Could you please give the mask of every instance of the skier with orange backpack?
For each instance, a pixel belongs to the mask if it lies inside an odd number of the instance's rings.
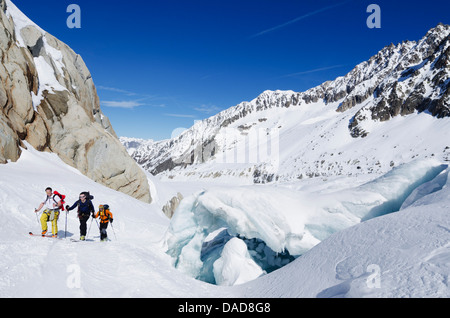
[[[100,205],[99,207],[99,211],[95,216],[95,218],[100,218],[100,228],[99,226],[100,232],[100,238],[102,242],[106,242],[108,239],[107,230],[109,223],[113,224],[113,215],[110,211],[110,209],[109,205]]]

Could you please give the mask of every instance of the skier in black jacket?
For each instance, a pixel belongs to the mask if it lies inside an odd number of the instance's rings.
[[[86,238],[87,226],[87,222],[92,214],[93,217],[95,213],[95,209],[92,203],[92,198],[88,192],[84,192],[80,194],[79,199],[72,207],[66,206],[67,211],[71,211],[78,207],[78,217],[80,220],[80,240],[85,242]]]

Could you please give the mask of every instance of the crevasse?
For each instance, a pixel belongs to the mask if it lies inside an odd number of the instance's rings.
[[[372,218],[399,211],[405,202],[409,205],[442,186],[442,174],[448,173],[448,166],[434,160],[428,159],[414,161],[394,169],[390,172],[370,182],[354,188],[341,190],[331,193],[308,193],[275,186],[256,186],[215,188],[200,192],[183,200],[175,214],[165,238],[168,254],[172,256],[174,266],[189,275],[200,280],[214,284],[227,285],[242,284],[286,265],[309,250],[334,233]],[[430,184],[436,178],[437,182]]]

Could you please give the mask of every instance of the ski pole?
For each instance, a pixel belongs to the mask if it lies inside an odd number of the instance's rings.
[[[101,232],[101,229],[99,224],[96,218],[94,218],[95,220],[99,231]]]
[[[65,240],[67,237],[67,218],[68,212],[66,209],[65,227]]]
[[[100,227],[98,223],[98,222],[95,217],[92,217],[91,223],[89,228],[88,235],[89,236],[90,231],[94,218],[95,220],[98,228],[100,231]]]
[[[40,227],[41,225],[41,223],[40,223],[37,209],[35,209],[34,213],[35,213],[37,221],[39,225]]]
[[[100,231],[100,226],[96,218],[94,218],[96,222],[98,228]]]
[[[117,240],[117,238],[114,227],[112,223],[110,223],[113,230],[114,235],[115,237],[116,242]]]
[[[90,233],[90,232],[93,221],[93,219],[91,219],[91,221],[87,235],[88,238]]]

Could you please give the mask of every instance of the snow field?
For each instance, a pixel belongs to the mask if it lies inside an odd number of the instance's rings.
[[[252,297],[327,297],[343,297],[398,298],[439,297],[446,298],[450,296],[449,273],[450,248],[449,244],[450,232],[450,224],[448,216],[450,201],[441,203],[427,202],[426,206],[417,207],[371,220],[337,233],[273,275],[267,275],[245,285],[235,287],[244,293],[252,290]],[[448,184],[445,192],[448,198]],[[267,286],[261,290],[260,286]]]
[[[225,258],[229,263],[242,264],[242,258],[251,255],[259,266],[248,266],[255,269],[253,276],[258,277],[269,268],[273,268],[279,261],[279,268],[286,264],[286,260],[292,261],[292,256],[299,257],[333,234],[372,218],[398,211],[410,195],[414,194],[407,202],[414,201],[431,192],[430,187],[435,191],[440,186],[423,186],[430,191],[412,192],[417,188],[437,178],[442,180],[442,172],[449,167],[431,159],[415,161],[397,168],[385,175],[362,185],[329,193],[292,191],[281,187],[271,186],[249,186],[230,188],[211,188],[205,191],[201,191],[183,201],[174,216],[165,237],[165,241],[168,252],[173,258],[174,266],[193,277],[212,283],[224,282],[227,286],[231,280],[238,284],[236,268],[222,266]],[[230,243],[239,251],[243,245],[236,244],[235,238],[241,239],[251,251],[236,252],[234,262],[228,247]],[[248,268],[243,266],[242,270],[245,277],[252,277],[246,273]]]
[[[28,150],[24,150],[19,162],[0,166],[0,216],[2,220],[0,235],[0,297],[180,297],[192,294],[197,297],[207,296],[214,287],[185,276],[171,266],[170,259],[160,247],[160,241],[170,222],[156,206],[143,203],[123,194],[109,189],[90,180],[74,169],[66,165],[54,154],[40,153],[27,144]],[[117,241],[110,225],[108,232],[111,242],[99,243],[99,232],[95,221],[92,223],[88,241],[76,243],[69,240],[79,238],[79,223],[75,211],[69,212],[67,239],[51,239],[29,236],[28,232],[40,233],[41,229],[33,210],[45,199],[45,189],[48,185],[66,195],[68,204],[74,203],[82,191],[90,191],[95,196],[94,205],[97,210],[100,204],[108,203],[111,207],[115,221],[113,225],[117,236]],[[64,238],[65,212],[59,218],[59,237]],[[218,291],[213,293],[219,296],[222,292]]]
[[[0,235],[0,297],[213,297],[221,298],[250,297],[449,297],[449,224],[448,213],[450,206],[449,170],[436,161],[418,161],[406,168],[400,168],[377,180],[338,178],[325,183],[312,180],[276,186],[215,187],[187,197],[171,224],[160,211],[159,203],[148,205],[95,183],[61,161],[56,155],[36,152],[29,145],[18,162],[0,166],[0,216],[2,220]],[[100,244],[98,231],[94,222],[87,242],[81,243],[28,236],[28,232],[41,230],[33,210],[43,200],[44,190],[48,185],[68,196],[67,202],[75,201],[81,191],[90,191],[95,196],[94,205],[109,203],[115,216],[116,241],[112,228],[108,231],[111,242]],[[371,202],[388,202],[400,194],[407,184],[405,180],[418,181],[417,186],[403,203],[401,211],[363,222],[350,212],[349,204],[340,206],[335,202],[357,202],[366,207],[366,213],[371,211]],[[275,250],[284,247],[305,249],[301,256],[283,265]],[[202,255],[208,270],[199,274],[211,277],[224,286],[216,286],[193,279],[192,274],[202,266]],[[174,183],[160,187],[161,181],[153,180],[160,197],[168,196],[170,185],[176,185],[178,190],[188,193],[188,184]],[[72,211],[68,218],[68,237],[77,239],[79,222]],[[181,252],[176,263],[166,252],[170,245],[173,252]],[[60,235],[64,236],[64,212],[59,221]],[[307,208],[313,207],[314,213],[300,214]],[[252,205],[256,206],[256,216],[249,213]],[[382,189],[395,189],[389,197]],[[381,201],[375,190],[386,195]],[[271,268],[279,260],[279,270]],[[306,251],[307,243],[315,246]],[[252,234],[265,239],[252,238]]]

